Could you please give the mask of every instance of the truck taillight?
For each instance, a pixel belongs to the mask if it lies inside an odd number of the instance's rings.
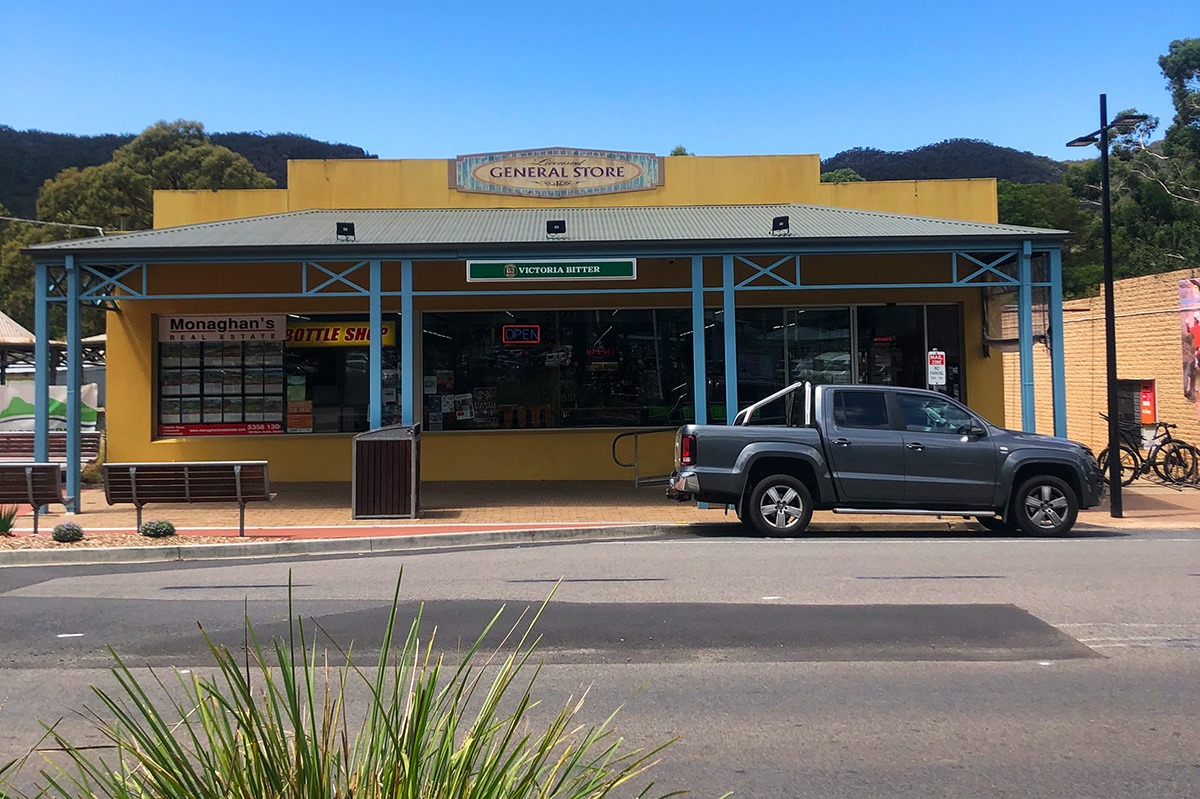
[[[682,436],[680,443],[680,465],[695,465],[696,461],[696,436],[692,434]]]

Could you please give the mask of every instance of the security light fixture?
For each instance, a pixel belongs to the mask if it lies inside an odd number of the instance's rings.
[[[774,235],[786,235],[790,229],[790,221],[789,216],[777,216],[773,218],[771,232]]]
[[[1122,127],[1135,125],[1147,121],[1150,115],[1142,114],[1123,114],[1114,119],[1110,126],[1120,126]]]
[[[1149,119],[1149,115],[1143,114],[1130,113],[1120,115],[1104,126],[1104,128],[1076,138],[1066,143],[1067,147],[1082,147],[1102,143],[1104,133],[1115,128],[1128,128],[1145,121]]]
[[[351,222],[336,222],[336,238],[340,241],[355,241],[355,223]]]
[[[546,234],[548,237],[555,236],[563,236],[566,232],[566,220],[546,220]]]

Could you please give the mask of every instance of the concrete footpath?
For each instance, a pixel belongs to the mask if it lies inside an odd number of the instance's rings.
[[[280,484],[275,501],[247,506],[245,538],[238,538],[237,507],[206,505],[151,505],[144,511],[144,520],[169,519],[180,534],[169,541],[152,541],[136,534],[134,508],[106,506],[101,489],[83,491],[83,514],[73,515],[59,511],[42,516],[38,541],[33,541],[30,509],[23,508],[16,527],[18,539],[0,540],[0,566],[128,562],[384,552],[434,548],[683,535],[746,535],[734,515],[721,508],[704,509],[666,500],[661,489],[637,489],[625,483],[542,482],[532,483],[434,483],[422,485],[421,519],[389,521],[350,519],[348,484]],[[1143,529],[1200,530],[1200,488],[1179,489],[1147,483],[1124,489],[1124,519],[1111,519],[1107,505],[1081,513],[1076,529],[1081,533]],[[817,512],[807,535],[871,533],[991,535],[972,522],[955,517],[934,518],[897,515],[847,515]],[[69,520],[83,526],[87,539],[79,544],[57,544],[48,535],[55,524]]]

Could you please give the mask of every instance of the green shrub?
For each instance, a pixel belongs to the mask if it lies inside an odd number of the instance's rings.
[[[138,676],[114,653],[116,689],[92,688],[103,706],[85,716],[101,739],[112,745],[107,753],[86,733],[82,749],[49,725],[46,737],[67,759],[57,771],[43,771],[35,794],[102,799],[225,799],[232,797],[352,797],[356,799],[421,799],[428,796],[464,799],[603,799],[619,788],[622,795],[649,797],[653,782],[638,794],[627,783],[641,779],[667,744],[648,750],[629,749],[610,729],[615,715],[591,727],[578,720],[584,697],[571,697],[557,713],[533,712],[532,690],[541,666],[529,664],[536,644],[532,632],[537,616],[526,625],[519,621],[494,651],[480,653],[482,642],[499,620],[502,608],[454,664],[434,647],[434,636],[420,637],[421,611],[401,641],[397,626],[398,585],[377,662],[363,669],[335,642],[337,665],[312,639],[308,627],[290,611],[288,638],[262,646],[245,620],[246,649],[231,650],[203,635],[216,667],[207,675],[174,673],[178,685],[170,688],[161,673]],[[353,696],[366,706],[347,707]]]
[[[176,535],[176,531],[174,526],[170,521],[164,520],[153,520],[143,523],[139,531],[143,536],[157,538],[167,537]]]
[[[12,536],[18,508],[14,506],[0,506],[0,535],[5,536]]]
[[[81,526],[75,523],[69,522],[56,525],[53,529],[52,534],[53,540],[62,543],[68,543],[80,541],[84,538],[84,532]]]

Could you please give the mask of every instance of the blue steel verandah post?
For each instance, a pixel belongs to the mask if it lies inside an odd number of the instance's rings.
[[[383,377],[382,354],[382,296],[381,260],[374,259],[369,262],[369,364],[368,368],[369,380],[369,401],[368,416],[370,429],[376,429],[382,426],[382,383]]]
[[[704,281],[702,256],[692,256],[692,310],[693,364],[694,376],[693,397],[695,424],[707,424],[707,392],[706,361],[704,327],[705,316],[704,309]]]
[[[722,294],[724,345],[726,424],[732,424],[739,408],[738,402],[735,297],[736,285],[734,281],[734,259],[732,255],[724,255],[722,261]]]
[[[413,292],[413,259],[404,259],[400,261],[401,271],[401,318],[398,326],[400,353],[401,392],[399,400],[401,407],[401,424],[413,426],[415,418],[415,396],[414,392],[416,363],[414,355],[416,334],[421,330],[415,323]]]
[[[1032,242],[1024,241],[1019,255],[1018,266],[1019,287],[1018,296],[1018,320],[1020,363],[1020,385],[1022,430],[1026,432],[1036,432],[1036,417],[1033,364],[1032,297],[1032,269],[1031,262]]]
[[[49,386],[50,352],[48,287],[49,271],[47,264],[38,261],[35,266],[35,436],[34,459],[39,462],[48,462],[49,450]]]
[[[1067,420],[1065,386],[1065,352],[1063,320],[1062,260],[1060,248],[1056,247],[1049,251],[1050,296],[1048,300],[1050,348],[1051,352],[1051,376],[1054,435],[1061,437],[1067,437]]]
[[[69,501],[68,509],[72,513],[80,513],[82,509],[81,496],[81,423],[82,345],[80,289],[81,285],[80,271],[73,256],[68,254],[65,258],[67,291],[66,314],[67,364],[66,409],[66,490]]]

